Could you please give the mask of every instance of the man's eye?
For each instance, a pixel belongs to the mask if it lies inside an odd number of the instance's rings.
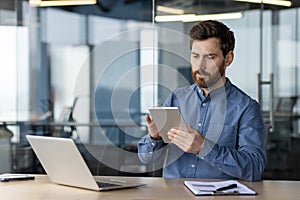
[[[209,59],[214,59],[214,56],[212,55],[206,57]]]

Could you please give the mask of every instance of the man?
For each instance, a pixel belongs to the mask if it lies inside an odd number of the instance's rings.
[[[265,165],[265,151],[264,146],[265,142],[264,127],[259,104],[234,85],[231,82],[225,75],[226,69],[232,62],[234,58],[234,51],[235,40],[233,32],[225,25],[217,21],[209,20],[198,23],[190,29],[191,65],[191,71],[194,82],[191,86],[177,89],[171,93],[163,106],[170,107],[178,107],[185,121],[188,125],[188,131],[179,130],[175,127],[168,131],[168,137],[172,142],[168,144],[164,143],[161,139],[160,134],[155,124],[149,116],[146,116],[149,134],[142,138],[139,142],[138,147],[139,157],[141,161],[148,164],[157,160],[162,156],[165,156],[163,172],[163,177],[170,178],[206,178],[229,179],[240,179],[250,181],[257,181],[261,180]]]

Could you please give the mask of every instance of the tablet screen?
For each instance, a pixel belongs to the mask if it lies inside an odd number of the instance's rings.
[[[172,128],[179,128],[179,129],[187,131],[188,130],[183,118],[180,112],[177,107],[155,107],[147,109],[150,111],[150,112],[152,119],[155,123],[157,127],[164,142],[167,143],[171,142],[167,136],[167,132]]]

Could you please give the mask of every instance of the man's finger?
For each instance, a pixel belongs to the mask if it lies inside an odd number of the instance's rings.
[[[172,143],[173,143],[183,150],[185,151],[186,146],[187,146],[186,142],[187,142],[184,138],[176,136],[172,139]]]
[[[149,125],[152,121],[149,115],[146,115],[146,120]]]

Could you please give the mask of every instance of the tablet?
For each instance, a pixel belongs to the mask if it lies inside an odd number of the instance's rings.
[[[188,130],[183,118],[178,108],[176,107],[153,107],[148,109],[152,118],[156,125],[164,142],[168,143],[172,141],[168,138],[167,133],[171,128],[178,128],[182,130],[187,131]]]

